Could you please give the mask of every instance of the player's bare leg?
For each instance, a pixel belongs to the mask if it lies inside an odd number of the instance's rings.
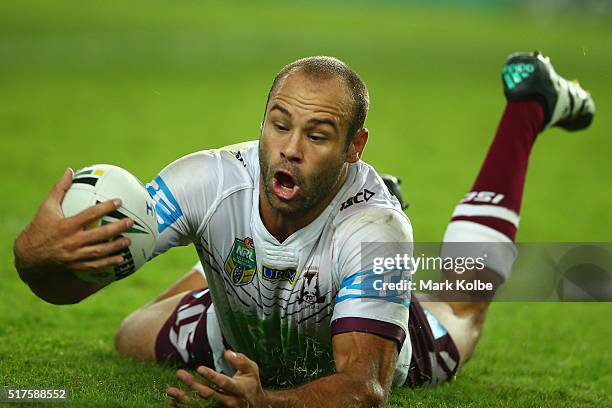
[[[203,275],[200,271],[193,269],[186,274],[148,303],[125,318],[115,336],[115,346],[118,352],[123,356],[143,361],[156,361],[155,346],[157,337],[162,327],[181,300],[190,292],[197,289],[207,288],[207,283]]]
[[[145,307],[153,304],[170,297],[196,289],[209,287],[203,273],[196,269],[192,269],[174,283],[166,290],[161,293],[147,305]]]
[[[452,242],[483,243],[478,250],[489,247],[496,255],[483,271],[470,271],[462,275],[461,279],[491,282],[496,289],[509,275],[516,253],[514,242],[517,230],[529,156],[533,145],[541,131],[553,126],[563,127],[568,130],[579,130],[590,126],[595,110],[593,99],[577,83],[568,81],[558,76],[547,58],[538,53],[515,54],[507,61],[502,74],[505,94],[508,101],[496,134],[479,174],[471,190],[456,208],[444,238],[445,246],[452,253]],[[440,302],[423,300],[422,305],[444,325],[458,349],[461,364],[470,358],[481,335],[491,297],[476,301]],[[446,277],[450,279],[458,276],[452,272]],[[457,255],[471,256],[470,252]]]

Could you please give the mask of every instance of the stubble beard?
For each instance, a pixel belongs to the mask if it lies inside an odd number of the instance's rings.
[[[327,198],[330,193],[341,177],[344,161],[341,156],[334,163],[330,163],[310,178],[306,179],[298,168],[288,161],[279,162],[277,165],[271,166],[268,153],[260,140],[259,147],[260,181],[263,184],[265,197],[271,208],[285,216],[299,217],[306,214]],[[273,177],[279,166],[290,171],[295,181],[299,187],[299,190],[294,198],[289,201],[283,201],[277,197],[272,188]]]

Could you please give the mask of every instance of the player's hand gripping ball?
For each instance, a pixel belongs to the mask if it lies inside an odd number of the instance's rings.
[[[133,273],[151,258],[158,235],[157,222],[154,202],[149,195],[144,186],[136,177],[127,171],[117,166],[102,164],[97,164],[79,170],[74,174],[72,184],[62,202],[62,209],[66,217],[72,216],[87,208],[109,199],[120,198],[123,205],[115,211],[90,224],[86,228],[94,228],[128,217],[134,221],[134,225],[117,238],[124,236],[131,240],[131,245],[116,255],[122,255],[124,259],[121,264],[96,270],[84,271],[76,271],[75,275],[82,280],[94,283],[105,283],[121,279]]]

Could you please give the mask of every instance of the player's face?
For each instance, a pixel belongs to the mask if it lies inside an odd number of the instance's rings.
[[[319,81],[308,78],[298,72],[288,76],[278,88],[275,94],[271,96],[262,128],[259,157],[261,173],[265,197],[272,208],[285,215],[304,215],[335,195],[346,160],[346,140],[351,106],[344,83],[338,79]]]

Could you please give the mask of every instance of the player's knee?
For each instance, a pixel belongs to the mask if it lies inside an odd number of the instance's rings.
[[[154,343],[155,339],[151,337],[147,330],[143,330],[143,323],[139,318],[139,312],[136,312],[125,319],[121,324],[115,335],[114,342],[116,351],[122,356],[143,361],[154,361],[155,357],[154,352]]]
[[[130,318],[126,318],[121,324],[118,329],[115,335],[114,339],[114,343],[116,351],[120,354],[125,356],[129,352],[130,346],[130,340],[129,342],[130,334],[130,326],[127,321]]]
[[[180,293],[169,298],[153,303],[148,304],[128,316],[122,323],[115,337],[115,346],[120,355],[130,358],[145,361],[156,361],[156,343],[161,330],[181,300],[185,295],[185,293]]]

